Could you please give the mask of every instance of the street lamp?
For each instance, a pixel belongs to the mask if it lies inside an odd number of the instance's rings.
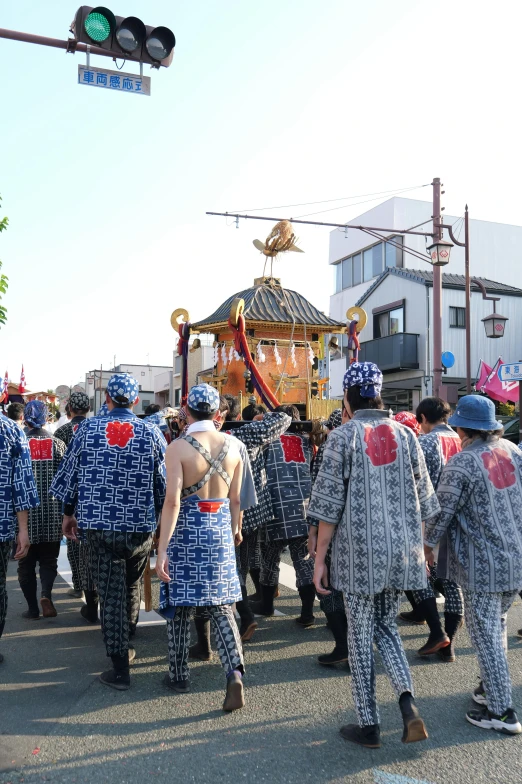
[[[485,328],[486,336],[494,339],[503,337],[505,329],[505,322],[509,319],[497,313],[496,312],[494,304],[494,312],[488,316],[482,319]]]
[[[427,248],[429,253],[432,265],[440,267],[449,264],[451,249],[454,244],[443,239],[439,239]]]

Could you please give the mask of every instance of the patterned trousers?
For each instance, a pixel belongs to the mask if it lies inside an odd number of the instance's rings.
[[[88,530],[86,533],[91,572],[99,594],[102,631],[108,656],[125,655],[129,647],[129,625],[137,622],[140,605],[140,581],[146,566],[152,542],[152,533],[123,533],[108,531]]]
[[[507,708],[512,706],[512,688],[507,659],[507,613],[517,595],[517,591],[498,593],[477,592],[465,589],[464,594],[466,625],[478,659],[482,680],[486,695],[488,710],[497,715],[502,715]]]
[[[396,617],[399,610],[401,591],[386,588],[381,594],[372,595],[344,594],[344,598],[348,625],[348,655],[352,676],[352,693],[358,722],[360,727],[379,724],[379,713],[376,700],[376,681],[373,643],[375,643],[380,654],[386,671],[398,698],[404,692],[409,691],[413,694],[413,686],[409,667],[396,624]]]
[[[433,583],[429,582],[428,587],[424,589],[412,591],[414,599],[417,604],[426,599],[435,597],[433,585],[441,592],[445,599],[444,612],[449,613],[453,613],[462,616],[464,615],[464,602],[462,590],[458,584],[451,580],[443,578],[436,578]]]
[[[86,583],[86,576],[87,566],[85,562],[87,557],[86,550],[86,546],[84,543],[67,540],[67,554],[72,573],[72,579],[74,590],[79,591],[88,590]]]
[[[0,544],[0,637],[1,637],[4,629],[7,611],[8,600],[6,583],[7,577],[7,571],[12,542],[2,542]]]
[[[239,581],[241,586],[245,586],[249,569],[252,568],[252,564],[255,560],[256,556],[255,554],[258,548],[258,544],[257,529],[245,535],[240,546],[235,548],[237,570]]]
[[[282,552],[288,545],[290,554],[296,573],[296,585],[298,589],[313,583],[314,561],[310,558],[307,548],[307,536],[283,540],[270,541],[265,544],[261,569],[261,584],[268,586],[277,586],[279,581],[279,568]]]
[[[195,607],[177,606],[173,619],[167,619],[168,654],[169,660],[169,675],[172,680],[188,680],[189,676],[188,658],[190,641],[190,619],[194,610],[197,610],[198,617],[210,618],[214,631],[217,649],[226,676],[233,670],[238,670],[244,674],[244,664],[242,646],[238,628],[230,605]]]

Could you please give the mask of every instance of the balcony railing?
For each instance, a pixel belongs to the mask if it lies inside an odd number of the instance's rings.
[[[418,357],[418,335],[411,333],[398,333],[389,336],[361,343],[359,357],[359,362],[373,362],[384,372],[389,372],[419,368]]]

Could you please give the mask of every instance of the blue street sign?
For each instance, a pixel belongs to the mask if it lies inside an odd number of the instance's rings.
[[[517,363],[505,363],[500,365],[497,372],[498,377],[501,382],[514,382],[522,380],[522,361]]]
[[[442,353],[441,359],[443,367],[448,369],[453,367],[455,363],[455,355],[451,352],[447,351]]]
[[[84,85],[98,87],[109,90],[151,96],[151,78],[147,76],[141,76],[137,74],[126,73],[83,65],[78,65],[78,83]]]

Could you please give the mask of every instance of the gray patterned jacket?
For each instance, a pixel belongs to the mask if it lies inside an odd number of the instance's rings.
[[[446,531],[449,539],[449,576],[463,587],[476,591],[495,592],[518,590],[522,587],[522,453],[517,447],[506,440],[493,436],[486,441],[477,440],[465,446],[462,452],[453,456],[443,471],[437,491],[442,513],[425,526],[425,542],[433,548]]]
[[[350,422],[334,430],[328,437],[320,470],[313,487],[308,515],[324,522],[337,525],[333,540],[331,583],[338,590],[349,593],[369,595],[377,594],[386,588],[417,590],[427,586],[422,537],[422,522],[438,514],[439,507],[417,438],[411,430],[390,418],[386,410],[360,410]]]

